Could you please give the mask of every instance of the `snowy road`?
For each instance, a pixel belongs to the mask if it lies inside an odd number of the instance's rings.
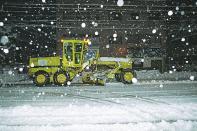
[[[56,130],[59,131],[140,131],[138,130],[147,131],[156,131],[160,130],[171,131],[197,131],[197,82],[179,82],[175,83],[171,82],[161,83],[159,82],[150,84],[146,83],[133,85],[126,85],[114,83],[115,84],[108,84],[104,87],[81,86],[59,87],[49,87],[39,88],[31,86],[25,87],[26,86],[4,87],[0,88],[0,131],[15,131],[13,130],[22,131],[37,131],[35,130],[44,131]]]

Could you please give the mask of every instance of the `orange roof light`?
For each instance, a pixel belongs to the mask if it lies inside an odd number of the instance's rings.
[[[85,42],[89,44],[87,45],[91,45],[91,41],[88,39],[84,39]]]
[[[65,42],[64,41],[64,39],[61,39],[61,43]]]

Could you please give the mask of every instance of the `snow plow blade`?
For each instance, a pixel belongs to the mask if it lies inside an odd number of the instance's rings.
[[[94,78],[91,74],[88,74],[84,75],[84,77],[82,79],[83,84],[87,84],[96,85],[104,86],[105,84],[104,80],[99,78]]]

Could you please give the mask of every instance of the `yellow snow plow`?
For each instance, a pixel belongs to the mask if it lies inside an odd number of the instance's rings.
[[[58,85],[66,85],[70,83],[76,76],[81,76],[82,83],[100,85],[104,85],[106,80],[111,79],[115,79],[124,83],[132,83],[132,78],[135,77],[132,68],[132,62],[130,59],[122,58],[109,58],[99,57],[99,52],[96,52],[96,56],[91,58],[87,58],[86,56],[88,52],[88,41],[82,40],[62,40],[61,43],[60,53],[59,56],[53,57],[44,57],[30,58],[29,63],[29,68],[28,73],[31,78],[33,78],[33,82],[38,86],[43,86],[52,83]]]

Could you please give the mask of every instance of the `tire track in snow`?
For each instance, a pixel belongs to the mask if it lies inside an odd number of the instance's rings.
[[[54,126],[52,127],[65,126],[80,125],[115,125],[119,124],[122,125],[135,124],[146,123],[157,124],[162,122],[166,122],[170,124],[175,123],[179,121],[186,122],[192,122],[197,123],[197,120],[189,119],[179,119],[175,120],[171,119],[173,120],[163,120],[147,121],[135,121],[137,122],[133,121],[118,122],[114,122],[100,123],[91,123],[75,124],[64,124],[66,123],[62,124],[63,123],[59,124],[0,124],[0,126],[10,126],[19,127],[24,126],[24,127],[28,126],[26,127],[30,126],[28,127],[35,126],[39,127],[44,126]]]

